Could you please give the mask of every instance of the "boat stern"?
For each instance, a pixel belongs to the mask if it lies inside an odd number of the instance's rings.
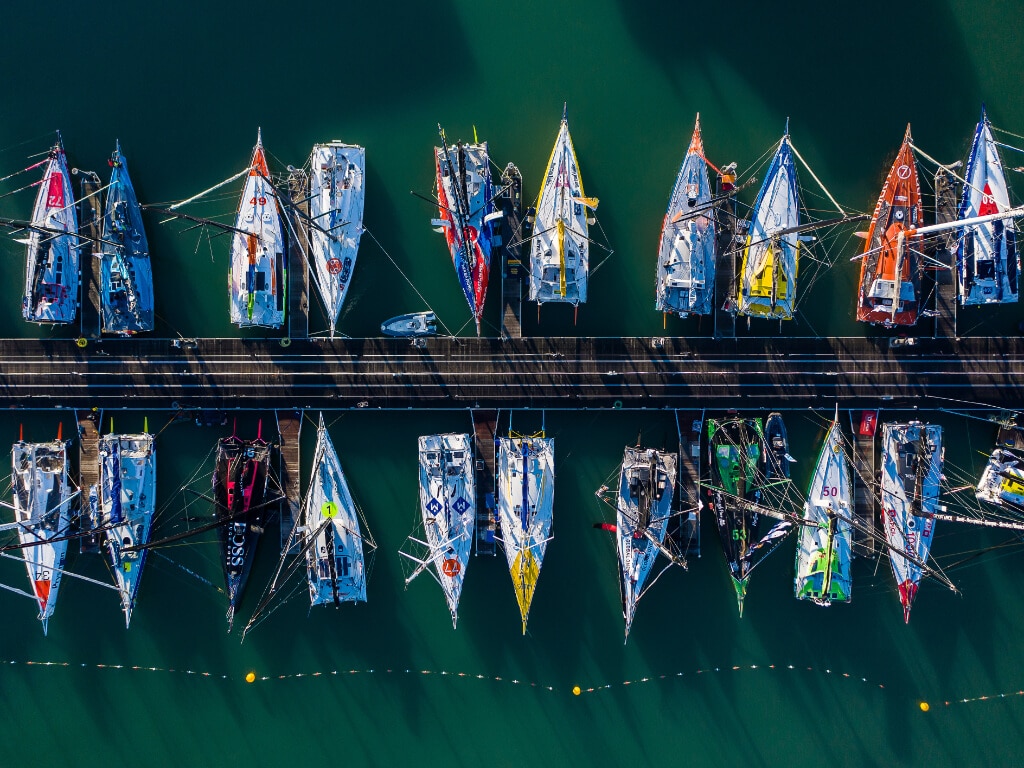
[[[739,579],[732,575],[732,580],[737,599],[739,617],[742,618],[743,614],[745,600],[749,577]]]

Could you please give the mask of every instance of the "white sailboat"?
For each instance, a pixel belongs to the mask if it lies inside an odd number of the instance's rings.
[[[29,322],[44,324],[71,324],[77,315],[79,283],[79,250],[77,211],[64,149],[58,134],[58,141],[51,151],[37,194],[30,223],[39,229],[30,228],[27,242],[26,280],[22,304],[22,316]]]
[[[70,527],[70,501],[73,495],[70,490],[67,469],[66,443],[59,439],[48,443],[16,442],[12,449],[12,475],[15,518],[19,540],[31,587],[39,608],[39,615],[45,636],[48,629],[48,621],[54,612],[64,567]]]
[[[155,442],[154,436],[145,432],[141,434],[109,434],[101,437],[99,447],[99,488],[95,495],[90,492],[90,500],[95,499],[97,507],[97,522],[106,529],[106,546],[116,585],[119,591],[127,628],[130,623],[148,550],[139,548],[149,544],[156,501],[156,465]]]
[[[554,439],[545,437],[543,431],[530,437],[510,432],[510,437],[498,438],[497,473],[497,505],[502,546],[506,556],[522,619],[523,634],[525,634],[531,605],[547,545],[552,536],[554,485]]]
[[[333,338],[340,312],[350,287],[363,228],[365,161],[365,148],[332,140],[328,143],[314,145],[310,159],[310,219],[309,238],[314,280],[324,302]]]
[[[530,255],[529,299],[538,303],[557,302],[569,303],[577,306],[586,301],[589,265],[588,209],[597,208],[598,199],[585,197],[578,166],[564,109],[559,133],[549,160],[538,199]]]
[[[637,603],[645,591],[647,580],[659,553],[663,551],[672,506],[678,458],[677,454],[637,447],[625,447],[620,476],[619,490],[616,508],[616,540],[625,631],[627,640],[633,621]]]
[[[372,546],[372,542],[365,540],[360,528],[359,514],[321,413],[319,419],[312,477],[303,510],[302,546],[306,554],[307,578],[312,606],[366,601],[367,575],[364,556],[364,541]]]
[[[703,315],[712,312],[715,282],[716,228],[711,202],[711,192],[698,115],[691,142],[678,174],[663,223],[658,260],[656,292],[656,310],[665,313],[673,313],[683,317],[693,314]]]
[[[400,550],[402,555],[417,565],[405,581],[406,585],[423,572],[431,573],[444,593],[452,619],[454,628],[457,624],[459,602],[472,547],[476,520],[476,489],[471,438],[468,434],[421,435],[418,440],[419,470],[419,503],[425,541],[409,536],[409,540],[426,552],[420,557]]]
[[[229,275],[230,303],[230,321],[241,327],[257,327],[278,328],[284,323],[286,286],[286,249],[283,222],[276,191],[271,183],[260,131],[240,200],[231,249],[231,269]]]
[[[799,526],[795,565],[794,593],[797,598],[825,606],[835,602],[848,602],[851,598],[852,531],[850,521],[853,514],[850,464],[843,447],[842,433],[838,421],[838,411],[825,437],[810,484],[803,510],[803,524]]]

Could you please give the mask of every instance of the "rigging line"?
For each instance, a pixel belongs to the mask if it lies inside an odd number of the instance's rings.
[[[790,139],[789,145],[793,152],[831,202],[844,217],[847,216],[847,212],[843,208],[835,199],[823,184],[811,168],[806,162],[796,148]]]
[[[191,197],[169,206],[167,210],[176,210],[181,207],[202,197],[207,194],[235,181],[249,173],[253,170],[253,166],[248,166],[243,170],[229,178]],[[147,206],[141,206],[144,208]]]
[[[49,162],[49,157],[41,161],[1,178],[0,179],[0,183],[5,182],[23,173],[27,172],[44,165]],[[41,179],[40,182],[36,182],[41,184]]]
[[[412,288],[416,294],[428,309],[433,312],[433,309],[425,298],[408,276],[402,270],[397,263],[370,230],[364,227],[363,232],[369,236]],[[446,325],[434,311],[435,318],[450,336],[454,336]]]
[[[40,179],[20,188],[14,190],[0,195],[0,200],[36,186],[43,184],[43,179]]]
[[[54,566],[50,569],[57,572],[65,576],[78,579],[105,588],[111,589],[120,592],[117,586],[75,573],[65,569]],[[41,563],[12,555],[5,552],[0,552],[0,557],[2,557],[34,565],[41,565]]]

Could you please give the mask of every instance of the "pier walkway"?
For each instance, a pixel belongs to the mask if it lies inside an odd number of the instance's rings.
[[[100,436],[99,429],[103,412],[85,409],[76,412],[79,454],[78,461],[78,486],[81,494],[75,505],[83,510],[88,510],[88,499],[91,487],[99,485],[99,446]],[[94,532],[80,537],[80,550],[84,553],[94,553],[100,551],[102,535]],[[89,519],[83,516],[83,524]]]
[[[4,407],[53,408],[205,408],[209,409],[412,408],[748,408],[819,406],[835,402],[844,408],[911,407],[1019,407],[1024,400],[1024,338],[915,338],[915,345],[890,348],[887,337],[862,338],[745,337],[731,338],[431,338],[415,349],[404,339],[296,339],[285,349],[278,339],[203,339],[176,347],[171,339],[108,339],[79,348],[73,339],[0,339],[0,404]]]

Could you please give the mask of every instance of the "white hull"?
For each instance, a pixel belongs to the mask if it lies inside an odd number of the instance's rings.
[[[314,146],[310,160],[310,217],[312,222],[309,239],[315,281],[325,306],[333,335],[339,315],[349,290],[354,272],[361,234],[363,230],[365,159],[365,149],[357,145],[332,142]]]
[[[1024,510],[1024,460],[1011,452],[997,447],[991,455],[978,483],[976,494],[977,498],[997,506],[1006,506],[1019,510]]]

